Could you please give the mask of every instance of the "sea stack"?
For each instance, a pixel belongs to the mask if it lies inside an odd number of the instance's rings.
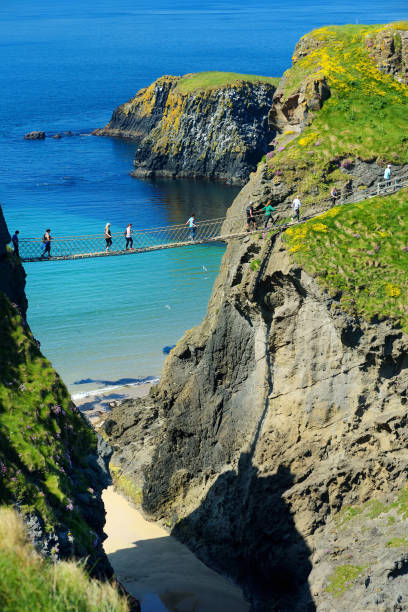
[[[146,88],[139,91],[134,98],[116,109],[108,126],[93,133],[99,135],[130,138],[140,141],[135,155],[133,177],[208,178],[233,183],[244,184],[267,150],[273,134],[268,127],[268,116],[278,79],[228,73],[209,73],[189,74],[183,77],[163,76]]]

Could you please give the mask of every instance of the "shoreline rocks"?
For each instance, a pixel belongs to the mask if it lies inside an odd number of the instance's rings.
[[[44,140],[46,136],[44,131],[33,131],[26,134],[25,133],[24,139],[29,140]]]

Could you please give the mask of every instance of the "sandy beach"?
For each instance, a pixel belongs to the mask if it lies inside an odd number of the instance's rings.
[[[106,512],[106,523],[104,531],[108,536],[104,543],[104,547],[117,578],[131,595],[141,602],[143,612],[247,612],[250,606],[243,598],[240,589],[202,563],[189,549],[172,537],[159,525],[145,520],[139,511],[111,486],[103,492],[103,496]],[[155,381],[144,384],[119,386],[90,392],[72,399],[97,430],[110,411],[113,403],[131,398],[142,397],[149,393]]]
[[[103,494],[103,499],[107,513],[105,532],[108,537],[103,545],[117,577],[130,594],[141,602],[143,612],[248,612],[249,604],[243,599],[240,589],[199,561],[192,552],[156,524],[146,521],[138,510],[110,486]]]

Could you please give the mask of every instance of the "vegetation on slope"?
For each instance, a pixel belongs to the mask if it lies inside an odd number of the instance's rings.
[[[325,287],[333,296],[339,298],[341,306],[346,310],[360,314],[369,319],[389,317],[400,323],[404,330],[408,332],[408,225],[407,210],[408,190],[404,189],[392,195],[370,199],[360,203],[346,205],[334,208],[305,223],[291,227],[284,234],[289,249],[297,261]]]
[[[18,307],[0,293],[0,504],[17,504],[23,513],[36,513],[45,524],[45,530],[50,532],[62,525],[74,536],[75,544],[81,548],[75,552],[84,556],[93,551],[97,537],[90,529],[76,508],[73,499],[75,493],[93,493],[85,476],[80,467],[87,468],[87,457],[96,447],[96,437],[72,404],[68,391],[48,361],[44,358],[20,314]]]
[[[351,177],[341,171],[352,166],[353,160],[375,161],[381,165],[390,162],[397,164],[408,164],[408,86],[398,81],[391,75],[381,72],[369,55],[373,38],[384,30],[408,29],[408,21],[384,26],[366,26],[356,25],[327,27],[314,31],[302,38],[293,57],[294,65],[284,75],[284,95],[286,99],[298,90],[300,84],[325,79],[330,89],[331,95],[310,125],[296,138],[288,142],[289,132],[277,139],[276,152],[267,162],[270,177],[279,175],[279,180],[289,183],[298,182],[299,195],[304,195],[306,204],[326,197],[331,186],[335,184],[340,188]]]
[[[209,71],[185,75],[177,82],[177,89],[183,94],[189,94],[195,91],[200,91],[240,85],[242,82],[259,83],[264,82],[276,86],[279,84],[280,79],[275,77],[270,77],[248,74],[243,74],[228,72]]]
[[[127,612],[128,608],[127,601],[109,584],[90,579],[81,566],[73,562],[65,562],[53,563],[42,558],[28,541],[22,520],[11,508],[0,508],[0,607],[3,612],[29,611],[34,612],[52,611],[57,612],[75,611],[88,612]]]

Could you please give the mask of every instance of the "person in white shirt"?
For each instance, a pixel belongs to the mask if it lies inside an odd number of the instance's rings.
[[[133,249],[133,239],[131,235],[132,231],[132,225],[133,224],[129,223],[126,228],[125,232],[126,244],[126,250],[128,250],[130,244],[130,249]]]
[[[386,181],[390,181],[391,175],[391,164],[388,164],[384,172],[384,180]],[[389,183],[388,184],[389,186]]]
[[[300,199],[296,196],[291,205],[293,212],[294,213],[292,218],[293,220],[296,219],[299,223],[300,217],[300,208],[302,204],[301,203]]]

